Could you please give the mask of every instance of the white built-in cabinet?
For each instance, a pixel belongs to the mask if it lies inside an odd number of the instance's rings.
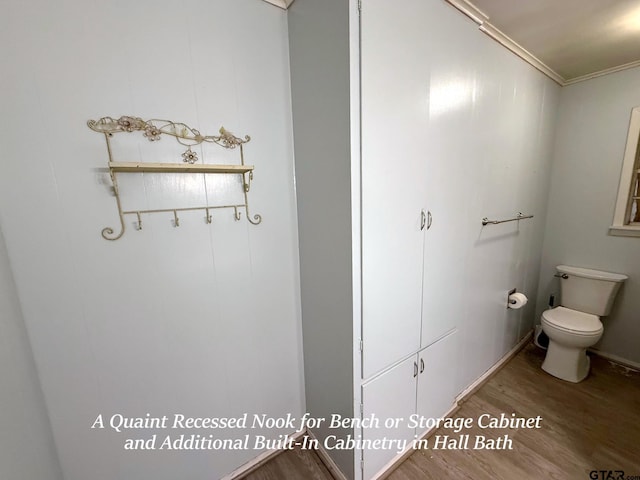
[[[362,309],[362,410],[364,419],[374,415],[380,420],[400,418],[405,420],[396,428],[362,429],[363,439],[406,439],[409,443],[426,432],[406,428],[409,417],[415,414],[427,418],[440,418],[451,408],[455,400],[458,339],[456,332],[456,317],[452,314],[447,262],[451,260],[451,249],[446,246],[456,241],[454,232],[447,228],[447,218],[439,215],[440,207],[447,196],[459,193],[442,192],[438,185],[442,159],[429,154],[432,150],[429,120],[429,66],[420,62],[420,58],[428,58],[430,45],[423,21],[428,4],[424,1],[404,0],[403,11],[410,11],[411,15],[398,14],[398,4],[384,0],[363,0],[360,28],[361,181]],[[399,454],[395,449],[363,450],[361,466],[364,479],[372,478]]]
[[[447,219],[438,213],[444,194],[437,186],[442,159],[431,155],[429,128],[429,65],[420,62],[420,58],[428,58],[431,47],[422,19],[427,15],[427,2],[410,0],[402,7],[412,15],[398,15],[398,4],[384,0],[363,0],[360,26],[362,281],[362,411],[365,418],[374,413],[379,419],[400,418],[405,419],[398,428],[364,429],[361,433],[364,439],[388,438],[412,441],[426,432],[406,428],[409,417],[414,414],[427,418],[440,418],[451,408],[455,399],[458,337],[456,333],[456,318],[451,312],[451,299],[447,294],[447,265],[451,250],[446,243],[455,242],[454,233],[447,226]],[[361,466],[364,479],[372,478],[399,454],[395,449],[363,450]]]
[[[398,426],[386,428],[383,423],[376,429],[364,428],[360,434],[364,439],[373,440],[385,438],[406,440],[408,444],[422,437],[427,428],[407,428],[413,424],[408,421],[412,415],[425,418],[439,418],[450,409],[455,399],[455,362],[457,343],[455,331],[422,350],[362,385],[363,418],[368,419],[373,415],[382,421],[386,419],[402,419]],[[395,449],[364,450],[362,460],[364,479],[371,478],[395,457],[399,454]]]
[[[429,1],[403,0],[402,5],[386,0],[361,0],[337,1],[298,0],[291,7],[289,21],[292,63],[294,128],[300,242],[303,331],[307,401],[313,416],[326,417],[350,400],[353,417],[403,420],[397,428],[354,429],[350,434],[366,439],[387,438],[413,440],[426,432],[406,427],[410,415],[439,418],[452,408],[455,400],[459,342],[456,316],[450,313],[450,285],[437,280],[446,276],[449,249],[440,248],[455,239],[444,215],[440,216],[438,207],[445,199],[434,189],[442,158],[429,156],[429,64],[418,61],[433,49],[423,23]],[[378,474],[400,451],[382,450],[355,450],[348,466],[340,452],[328,452],[349,478],[369,480]],[[340,360],[344,348],[352,348],[353,368],[349,372]],[[347,294],[336,288],[347,274],[351,276],[353,290]],[[340,44],[340,34],[348,4],[349,31]],[[350,254],[350,263],[344,268],[333,260]],[[344,79],[334,74],[346,66],[345,57],[350,65]],[[336,434],[332,431],[315,431],[317,437]],[[345,193],[351,205],[336,202]],[[341,340],[347,335],[354,335],[348,347]],[[328,145],[321,150],[317,138],[323,138]],[[343,183],[340,174],[350,177],[350,183]],[[336,387],[350,383],[353,389]]]
[[[301,275],[303,341],[307,408],[313,416],[327,417],[335,412],[356,417],[375,413],[378,418],[400,418],[415,414],[438,418],[451,409],[457,396],[514,347],[530,328],[533,311],[506,309],[507,292],[514,288],[534,295],[540,254],[551,154],[558,89],[554,84],[478,31],[478,25],[445,0],[295,0],[288,15]],[[327,452],[349,479],[369,480],[397,456],[394,450]],[[482,218],[511,218],[518,211],[535,214],[536,220],[483,227]],[[423,435],[403,428],[398,431],[368,430],[347,432],[366,438]],[[313,432],[320,440],[336,433],[318,428]]]
[[[362,212],[363,377],[368,378],[410,354],[429,345],[456,326],[447,308],[447,257],[443,255],[449,242],[455,242],[455,235],[435,207],[441,195],[437,183],[441,159],[428,154],[431,138],[429,134],[429,63],[420,63],[420,58],[428,58],[432,46],[423,21],[427,14],[428,1],[407,1],[404,10],[411,11],[411,15],[398,15],[398,5],[382,0],[365,0],[362,4],[360,67],[361,74]]]

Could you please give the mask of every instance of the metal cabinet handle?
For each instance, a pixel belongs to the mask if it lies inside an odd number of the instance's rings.
[[[421,225],[420,229],[421,231],[424,230],[426,223],[426,215],[424,210],[421,210]]]
[[[423,373],[425,368],[424,360],[422,357],[420,360],[420,371],[421,375]]]
[[[414,378],[417,377],[418,373],[418,366],[417,362],[414,362],[414,374],[413,376]]]
[[[427,223],[427,230],[429,230],[431,228],[432,224],[432,215],[430,211],[428,211],[427,214],[428,218]]]
[[[555,274],[554,277],[559,277],[563,279],[567,279],[570,277],[566,274],[565,273],[561,274]]]

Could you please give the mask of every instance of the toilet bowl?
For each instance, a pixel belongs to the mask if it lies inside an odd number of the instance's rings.
[[[604,330],[600,317],[610,313],[615,297],[621,285],[628,277],[624,275],[583,268],[560,265],[556,267],[561,279],[561,306],[544,311],[541,320],[542,329],[549,338],[549,343],[542,369],[553,376],[576,384],[588,376],[590,366],[590,360],[585,350],[599,341],[603,334]]]
[[[590,367],[590,361],[586,353],[587,348],[597,343],[603,335],[604,329],[598,316],[572,310],[560,306],[542,313],[542,329],[550,340],[545,359],[541,368],[554,376],[575,383],[582,381],[588,375]]]

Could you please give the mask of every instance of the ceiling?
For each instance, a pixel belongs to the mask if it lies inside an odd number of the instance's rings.
[[[640,66],[640,0],[445,0],[473,19],[481,30],[562,85],[566,85],[623,69]],[[264,0],[285,10],[294,0]]]
[[[567,84],[630,67],[640,66],[640,0],[470,0],[447,0],[459,9],[464,10],[478,22],[481,29],[519,54],[528,61],[533,56],[532,63],[560,83]],[[536,58],[542,65],[535,65]]]

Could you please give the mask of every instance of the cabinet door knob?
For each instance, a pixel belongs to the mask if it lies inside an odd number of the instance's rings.
[[[420,371],[421,375],[423,373],[425,368],[424,360],[422,357],[420,360]]]
[[[427,222],[426,219],[426,215],[424,210],[421,210],[421,225],[420,230],[423,231]]]
[[[414,374],[413,376],[414,378],[417,377],[418,373],[418,366],[417,362],[414,362]]]
[[[428,211],[427,214],[428,218],[427,223],[427,230],[429,230],[431,228],[432,224],[432,215],[430,211]]]

